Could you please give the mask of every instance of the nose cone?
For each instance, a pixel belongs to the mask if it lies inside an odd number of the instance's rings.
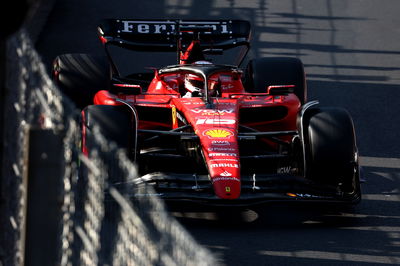
[[[241,186],[240,175],[240,164],[239,149],[237,141],[238,117],[238,103],[236,99],[219,99],[218,102],[214,101],[211,109],[207,106],[202,99],[196,98],[187,99],[175,99],[174,102],[178,109],[185,114],[185,118],[192,126],[199,138],[205,160],[216,196],[222,199],[235,199],[240,197]]]
[[[232,140],[223,142],[229,144],[223,147],[216,145],[211,145],[207,147],[206,151],[202,150],[207,160],[207,165],[209,170],[209,174],[212,181],[215,194],[219,197],[223,199],[235,199],[239,197],[241,188],[240,173],[240,164],[237,144],[234,140],[232,137]],[[213,152],[206,152],[210,150]]]

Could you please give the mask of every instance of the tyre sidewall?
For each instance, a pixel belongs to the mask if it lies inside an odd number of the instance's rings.
[[[305,138],[304,145],[306,145],[306,177],[316,182],[331,185],[339,185],[341,182],[347,190],[354,186],[354,181],[356,174],[356,154],[357,150],[353,123],[351,117],[344,109],[336,108],[320,108],[312,111],[310,116],[305,119],[304,136]]]
[[[83,109],[84,107],[93,103],[93,98],[96,92],[103,89],[108,89],[110,85],[111,75],[111,67],[106,57],[87,54],[62,54],[64,55],[57,56],[53,62],[52,76],[56,84],[64,94],[72,100],[78,108]]]

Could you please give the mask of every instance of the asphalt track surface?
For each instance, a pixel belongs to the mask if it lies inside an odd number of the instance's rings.
[[[321,206],[287,205],[270,205],[257,210],[247,210],[240,213],[232,214],[203,211],[174,213],[178,219],[199,242],[213,252],[223,265],[386,265],[400,264],[400,147],[399,142],[400,122],[400,16],[400,0],[215,0],[211,1],[189,0],[163,0],[156,1],[58,0],[38,41],[37,47],[47,64],[58,54],[75,52],[94,53],[102,52],[96,33],[96,26],[100,18],[148,18],[216,19],[225,18],[251,20],[254,30],[252,56],[292,56],[300,58],[304,62],[308,78],[309,100],[318,99],[323,106],[340,106],[346,108],[354,118],[363,169],[363,176],[367,181],[362,184],[363,202],[352,209],[338,209]]]

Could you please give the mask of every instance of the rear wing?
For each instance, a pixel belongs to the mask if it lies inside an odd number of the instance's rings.
[[[98,32],[101,40],[105,45],[110,44],[138,51],[176,51],[180,49],[179,45],[186,46],[190,43],[193,38],[193,34],[197,34],[197,38],[201,40],[201,47],[204,49],[227,49],[243,45],[249,46],[251,33],[250,24],[248,21],[240,20],[193,20],[189,21],[177,20],[144,20],[122,19],[107,19],[102,21],[98,28]]]

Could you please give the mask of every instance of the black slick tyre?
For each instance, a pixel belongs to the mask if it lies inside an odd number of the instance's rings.
[[[350,116],[346,110],[339,108],[313,108],[303,120],[304,126],[304,142],[306,154],[306,177],[320,184],[332,186],[336,186],[344,193],[355,197],[356,202],[360,196],[358,158],[355,134],[353,122]]]
[[[307,100],[307,91],[304,68],[300,59],[288,57],[272,57],[270,58],[260,58],[249,61],[245,73],[245,79],[244,84],[248,92],[259,93],[265,93],[267,87],[273,85],[295,85],[294,92],[303,105]]]
[[[93,104],[93,98],[96,92],[103,89],[108,89],[109,87],[111,76],[111,68],[106,56],[98,56],[86,54],[62,54],[64,55],[57,56],[53,62],[52,75],[55,82],[62,92],[74,102],[78,108],[82,109],[88,105]]]

